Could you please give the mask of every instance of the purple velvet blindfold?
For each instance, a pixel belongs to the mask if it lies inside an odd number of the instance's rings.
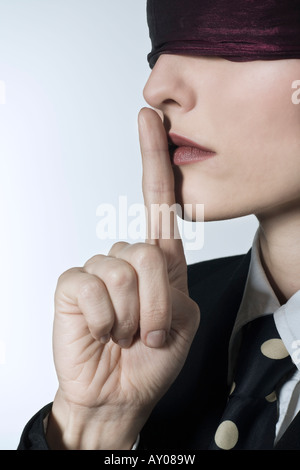
[[[300,0],[147,0],[147,15],[150,37],[152,44],[152,50],[148,56],[148,61],[152,69],[161,53],[203,56],[216,56],[239,62],[257,60],[272,60],[294,58],[300,58]]]

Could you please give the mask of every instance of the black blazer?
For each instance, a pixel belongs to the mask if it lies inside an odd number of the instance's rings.
[[[201,321],[186,362],[179,376],[158,404],[141,432],[141,449],[177,450],[206,450],[212,440],[226,404],[228,393],[227,377],[228,361],[228,345],[235,320],[242,298],[248,273],[251,254],[250,250],[246,255],[241,255],[197,263],[188,267],[189,289],[191,297],[199,304],[201,312]],[[44,437],[42,421],[51,408],[51,403],[37,413],[29,422],[23,431],[18,450],[34,450],[49,449]],[[300,450],[300,415],[299,413],[276,446],[274,450]]]

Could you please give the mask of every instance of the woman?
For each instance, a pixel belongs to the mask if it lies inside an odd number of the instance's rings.
[[[223,2],[172,1],[172,9],[167,0],[149,0],[148,17],[153,49],[149,57],[152,72],[144,90],[144,96],[151,109],[143,108],[138,116],[143,169],[143,191],[147,213],[151,214],[152,204],[189,204],[191,209],[187,216],[195,219],[196,204],[204,204],[206,221],[227,219],[255,213],[260,225],[252,249],[247,255],[201,263],[187,268],[181,242],[171,215],[168,223],[150,217],[146,244],[129,245],[122,242],[114,245],[107,256],[95,255],[83,267],[70,269],[59,278],[55,295],[54,354],[59,386],[53,405],[48,405],[26,426],[19,448],[72,449],[189,448],[198,449],[300,448],[294,429],[299,409],[299,370],[290,359],[300,334],[300,245],[300,108],[292,102],[292,83],[300,77],[300,7],[298,1],[257,3],[247,1],[230,4]],[[242,431],[232,419],[226,419],[227,399],[243,349],[240,345],[242,327],[250,321],[267,315],[274,318],[279,335],[279,349],[262,354],[278,363],[287,358],[292,368],[267,400],[278,408],[276,424],[254,427],[262,418],[256,418]],[[163,237],[170,227],[173,237]]]

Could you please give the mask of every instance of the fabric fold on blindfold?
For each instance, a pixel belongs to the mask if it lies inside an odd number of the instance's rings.
[[[147,0],[147,17],[150,37],[152,44],[152,50],[148,55],[148,61],[152,69],[161,53],[203,56],[216,56],[237,62],[257,60],[272,60],[294,58],[300,58],[300,0],[156,0]]]

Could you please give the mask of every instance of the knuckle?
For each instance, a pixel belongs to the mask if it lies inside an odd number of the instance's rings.
[[[155,180],[153,181],[149,181],[145,182],[144,187],[147,192],[160,195],[163,196],[170,193],[170,185],[168,181],[162,180]],[[164,153],[164,150],[162,150],[158,149],[157,152]]]
[[[123,241],[119,241],[113,244],[111,249],[119,249],[127,247],[130,244],[128,243]]]
[[[164,256],[161,249],[155,245],[146,244],[142,244],[136,247],[135,260],[137,267],[141,269],[145,269],[154,265],[162,264],[164,261]]]
[[[79,285],[79,289],[78,296],[83,299],[85,299],[93,297],[100,297],[98,296],[102,294],[102,289],[101,282],[98,278],[90,278],[82,280],[80,284]]]
[[[110,256],[115,256],[121,252],[122,250],[126,249],[129,245],[129,243],[123,241],[119,241],[112,245],[112,246],[108,254]]]
[[[122,288],[128,288],[134,285],[136,276],[135,275],[132,269],[124,264],[123,264],[118,267],[119,268],[111,269],[107,275],[107,281],[109,285],[117,289]]]
[[[84,265],[84,267],[86,267],[96,263],[103,260],[104,255],[100,255],[98,254],[93,256],[89,259],[88,259]]]
[[[76,267],[72,267],[65,271],[60,275],[58,279],[58,283],[60,283],[65,282],[65,280],[74,274],[75,274],[81,271],[81,268]]]
[[[55,291],[55,298],[63,296],[64,297],[68,297],[67,293],[70,289],[70,285],[75,277],[76,276],[80,275],[81,271],[82,272],[81,268],[75,268],[75,267],[67,270],[61,274],[58,278]]]

